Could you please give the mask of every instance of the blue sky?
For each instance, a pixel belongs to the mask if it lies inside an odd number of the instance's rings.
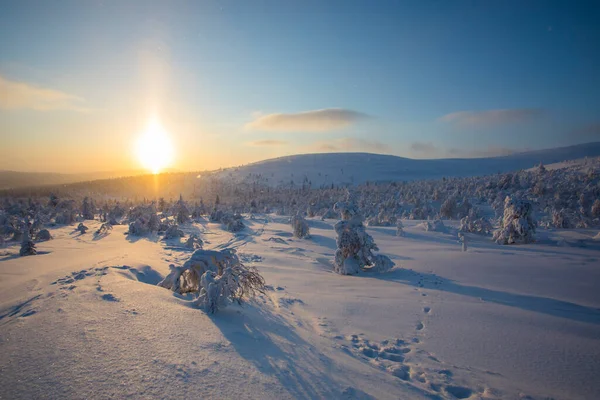
[[[4,3],[0,15],[0,105],[0,133],[3,142],[0,169],[84,171],[137,167],[130,148],[152,115],[156,115],[172,137],[177,155],[174,168],[195,169],[223,167],[287,154],[330,151],[367,151],[419,158],[484,156],[600,140],[600,2],[508,1],[237,1],[25,1]],[[93,147],[93,155],[81,150]]]

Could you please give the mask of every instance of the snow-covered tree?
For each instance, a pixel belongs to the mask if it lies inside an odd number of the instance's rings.
[[[443,202],[440,209],[440,215],[448,219],[453,219],[455,216],[457,212],[457,205],[456,200],[452,197],[450,197]]]
[[[310,237],[309,226],[307,221],[303,217],[300,212],[291,218],[291,224],[294,236],[298,238],[306,238]]]
[[[600,218],[600,199],[596,199],[593,204],[591,208],[591,213],[593,218]]]
[[[529,202],[512,198],[508,195],[505,200],[504,213],[500,228],[494,232],[493,238],[497,243],[502,244],[529,243],[533,242],[536,228],[536,224],[532,215],[532,206]]]
[[[178,202],[177,202],[175,207],[176,209],[176,219],[178,224],[182,224],[188,222],[190,218],[190,213],[183,199],[184,198],[181,194]]]
[[[81,215],[84,220],[93,220],[94,218],[94,214],[95,214],[93,205],[90,203],[90,199],[86,196],[83,200],[81,212]]]
[[[346,202],[337,202],[333,209],[341,213],[343,219],[335,224],[334,228],[337,234],[336,242],[337,246],[334,262],[334,271],[343,275],[349,275],[356,274],[362,270],[371,270],[382,272],[391,269],[394,265],[390,258],[384,255],[374,256],[373,251],[379,250],[373,239],[366,231],[363,222],[363,218],[359,213],[350,196],[348,194]]]

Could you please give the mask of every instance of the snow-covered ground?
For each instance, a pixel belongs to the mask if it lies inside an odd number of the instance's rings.
[[[538,244],[500,247],[487,238],[468,235],[468,252],[462,252],[453,227],[446,232],[425,232],[417,221],[404,221],[406,237],[395,237],[395,228],[368,227],[381,251],[395,260],[397,267],[389,273],[341,276],[331,272],[335,246],[334,222],[309,219],[311,239],[293,239],[287,218],[267,214],[245,221],[249,227],[236,235],[222,230],[219,225],[206,222],[182,226],[187,233],[200,233],[207,249],[236,248],[244,263],[257,266],[269,285],[266,295],[243,307],[232,306],[211,317],[190,305],[190,299],[156,286],[172,264],[182,264],[192,253],[175,242],[125,236],[127,226],[116,226],[107,236],[96,238],[92,233],[100,224],[89,220],[90,233],[81,235],[70,226],[51,230],[54,240],[38,244],[38,256],[18,257],[18,245],[0,249],[0,398],[73,398],[191,398],[284,399],[288,398],[375,399],[499,398],[504,399],[600,399],[600,243],[594,230],[538,230]]]

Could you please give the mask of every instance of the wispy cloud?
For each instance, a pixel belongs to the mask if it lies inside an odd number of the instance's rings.
[[[448,154],[453,157],[466,158],[481,158],[492,157],[505,156],[521,152],[527,151],[529,149],[522,149],[520,150],[511,148],[501,147],[496,147],[492,146],[485,149],[475,150],[462,149],[452,148],[447,151]]]
[[[286,132],[319,132],[337,130],[347,127],[363,119],[368,118],[367,115],[356,111],[338,108],[331,108],[295,113],[277,113],[260,116],[256,116],[255,120],[245,125],[247,129]]]
[[[597,122],[582,126],[581,126],[572,130],[571,135],[579,137],[584,137],[595,138],[596,136],[600,136],[600,122]]]
[[[522,122],[533,120],[543,114],[543,111],[539,109],[494,109],[496,110],[474,111],[462,111],[451,113],[443,116],[438,120],[445,122],[453,123],[462,127],[483,127]]]
[[[334,140],[317,142],[313,144],[313,149],[317,151],[332,152],[358,151],[363,152],[384,152],[389,149],[389,146],[375,140],[369,140],[358,138],[342,138]]]
[[[410,148],[413,152],[418,153],[430,155],[437,152],[438,150],[436,146],[431,143],[419,142],[413,142],[410,147]]]
[[[77,96],[66,93],[55,89],[43,88],[23,82],[12,81],[0,76],[0,109],[14,110],[23,109],[29,109],[41,111],[60,110],[68,110],[82,112],[87,111],[82,105],[83,99]]]
[[[410,149],[413,154],[418,157],[429,158],[484,158],[510,155],[520,152],[526,151],[529,149],[520,149],[492,146],[481,149],[471,149],[449,148],[439,147],[429,142],[414,142],[410,145]]]
[[[278,146],[282,146],[288,144],[288,142],[287,141],[277,140],[259,140],[257,141],[249,142],[248,145],[250,146],[257,147]]]

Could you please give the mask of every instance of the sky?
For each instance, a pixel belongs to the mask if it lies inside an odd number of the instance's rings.
[[[62,1],[0,1],[0,170],[75,172],[130,170],[142,168],[135,148],[151,124],[159,123],[172,145],[171,169],[202,170],[239,165],[259,160],[298,153],[358,151],[398,155],[412,158],[485,157],[600,140],[600,2],[594,1],[285,1],[151,1]]]

